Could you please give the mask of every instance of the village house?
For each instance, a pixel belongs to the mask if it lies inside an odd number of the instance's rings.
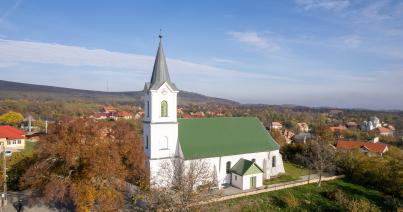
[[[347,122],[346,126],[348,127],[346,128],[353,129],[354,129],[358,127],[358,124],[356,122],[352,121],[348,122]]]
[[[393,130],[392,130],[389,128],[384,127],[380,127],[374,130],[380,135],[383,136],[393,136],[393,132],[394,134]]]
[[[271,129],[277,130],[281,130],[282,128],[282,124],[279,122],[272,122],[271,125]]]
[[[304,123],[297,123],[297,126],[298,132],[302,132],[305,133],[309,132],[309,128],[308,124],[303,122]]]
[[[125,111],[119,111],[116,113],[116,117],[117,121],[119,119],[124,119],[126,120],[133,119],[133,117],[132,113]]]
[[[343,125],[340,124],[340,125],[334,127],[330,127],[330,131],[335,132],[341,132],[346,130],[347,128]]]
[[[5,126],[0,126],[0,142],[4,143],[6,150],[10,150],[13,152],[15,151],[19,151],[25,149],[25,132],[12,126],[4,125]]]
[[[388,151],[388,145],[383,143],[378,142],[378,138],[375,138],[372,142],[358,141],[351,141],[341,140],[337,141],[336,147],[337,149],[342,151],[353,150],[358,150],[363,153],[368,155],[369,156],[379,155],[381,156],[386,152]]]
[[[209,164],[210,171],[215,174],[214,181],[218,183],[218,188],[229,185],[243,189],[249,189],[263,186],[263,179],[268,179],[284,172],[282,157],[279,151],[279,146],[256,117],[226,117],[177,119],[177,95],[179,91],[170,79],[162,44],[162,36],[160,36],[160,42],[150,82],[144,85],[144,119],[143,123],[144,149],[147,159],[147,164],[150,174],[150,183],[154,186],[170,186],[163,183],[167,180],[162,178],[160,173],[164,171],[162,165],[169,163],[173,160],[183,160],[188,165],[193,161],[203,161]]]
[[[369,131],[373,130],[382,126],[379,118],[374,116],[369,118],[371,119],[368,121],[364,121],[361,125],[361,130],[364,131]]]

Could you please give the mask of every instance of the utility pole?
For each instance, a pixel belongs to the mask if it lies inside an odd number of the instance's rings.
[[[3,141],[2,143],[3,157],[3,172],[4,182],[3,186],[2,203],[3,203],[2,208],[6,205],[7,205],[7,175],[6,170],[7,172],[6,165],[6,161],[5,146],[5,142],[7,141]]]

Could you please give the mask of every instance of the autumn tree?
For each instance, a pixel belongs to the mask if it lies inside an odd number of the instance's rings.
[[[182,159],[173,159],[162,163],[158,174],[160,182],[157,184],[151,187],[147,197],[150,210],[157,210],[159,209],[181,211],[189,211],[191,205],[195,206],[195,204],[212,197],[211,188],[217,186],[216,177],[214,171],[208,162],[204,160],[197,160],[185,161]]]
[[[333,171],[335,168],[335,149],[328,143],[321,139],[317,139],[308,143],[301,154],[298,154],[297,157],[301,162],[311,170],[313,170],[317,172],[319,178],[318,185],[320,188],[323,174],[326,171]]]
[[[98,122],[94,120],[76,119],[57,123],[50,128],[49,133],[44,140],[38,143],[35,152],[36,162],[29,168],[20,181],[21,186],[32,190],[36,196],[48,202],[73,203],[77,211],[116,211],[124,205],[124,192],[128,182],[139,185],[145,178],[144,159],[142,141],[131,126],[124,122]]]
[[[287,144],[286,141],[285,137],[281,132],[280,130],[274,129],[271,132],[271,134],[276,142],[281,146],[283,146]]]
[[[17,112],[10,111],[0,116],[0,123],[8,124],[10,125],[14,125],[18,124],[22,122],[24,118],[22,114]]]

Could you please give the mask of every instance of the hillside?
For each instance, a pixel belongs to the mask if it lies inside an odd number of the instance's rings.
[[[143,91],[111,92],[85,90],[39,85],[0,80],[0,99],[19,99],[42,100],[65,100],[69,101],[71,100],[92,101],[102,103],[116,102],[123,103],[128,103],[133,102],[139,104],[141,104],[143,100]],[[240,104],[234,101],[207,96],[191,92],[184,91],[180,91],[178,98],[179,104],[185,105],[190,104],[226,104],[224,105],[233,104]]]

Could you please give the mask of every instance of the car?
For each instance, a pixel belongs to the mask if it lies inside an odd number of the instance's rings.
[[[10,157],[12,155],[12,151],[10,150],[5,150],[5,156]]]

